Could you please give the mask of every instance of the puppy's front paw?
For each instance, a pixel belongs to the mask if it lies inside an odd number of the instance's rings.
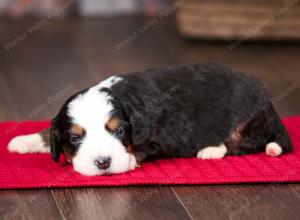
[[[227,152],[227,150],[226,146],[222,144],[223,145],[217,146],[210,146],[205,148],[201,150],[197,153],[197,158],[204,159],[219,159],[224,157]]]
[[[277,143],[273,142],[272,142],[268,144],[267,143],[266,150],[266,154],[269,156],[274,157],[278,156],[282,153],[282,149]]]
[[[129,170],[134,170],[137,166],[138,168],[138,166],[135,156],[131,155],[130,158]]]
[[[17,136],[10,141],[8,145],[8,150],[11,152],[16,152],[21,154],[30,153],[45,153],[50,152],[50,150],[49,146],[46,146],[45,143],[40,135],[41,134],[33,134],[31,135]]]

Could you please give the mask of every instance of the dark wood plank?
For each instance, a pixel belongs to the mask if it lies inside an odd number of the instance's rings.
[[[0,190],[0,217],[2,220],[15,219],[51,219],[55,220],[59,219],[63,219],[57,206],[49,190]]]
[[[119,43],[125,41],[135,32],[139,32],[139,28],[149,23],[153,19],[138,18],[130,19],[126,19],[94,20],[93,19],[80,23],[86,32],[80,33],[82,35],[76,39],[75,49],[78,53],[87,70],[88,70],[85,74],[92,76],[95,82],[102,80],[102,76],[107,76],[118,73],[124,73],[156,67],[169,65],[174,63],[159,36],[158,28],[161,24],[154,25],[151,29],[144,33],[138,33],[135,39],[131,40],[123,48],[119,49],[116,48]],[[103,31],[99,30],[100,25]],[[103,33],[105,29],[105,36]]]
[[[3,63],[5,68],[4,76],[11,89],[11,96],[15,99],[23,97],[15,102],[17,110],[22,114],[16,119],[21,120],[33,120],[49,118],[54,116],[62,105],[67,97],[79,90],[91,84],[90,78],[84,77],[84,67],[72,49],[73,47],[73,39],[72,24],[67,21],[61,25],[50,23],[20,43],[5,54]],[[16,23],[25,23],[20,27],[27,26],[25,22],[17,21]],[[15,32],[20,34],[21,28]]]
[[[0,69],[0,103],[2,104],[0,108],[0,120],[3,121],[7,120],[10,118],[16,118],[18,115],[17,111],[9,111],[9,109],[16,109],[16,106],[14,102],[10,92],[9,85],[3,76],[3,73]]]
[[[44,219],[46,215],[48,219],[62,219],[59,209],[50,191],[48,190],[0,190],[0,218],[4,220],[9,219]],[[0,55],[0,103],[1,101],[0,117],[0,121],[22,119],[25,113],[21,111],[19,105],[24,101],[24,97],[29,97],[25,95],[32,95],[31,99],[35,99],[40,100],[35,86],[33,84],[28,88],[22,86],[22,79],[17,75],[13,81],[20,83],[18,88],[14,88],[14,85],[7,76],[14,72],[11,70],[15,65],[18,65],[17,60],[10,60],[10,54],[1,50]],[[27,79],[31,80],[35,77],[29,73]],[[33,109],[32,105],[30,108],[28,103],[28,109]],[[29,91],[33,91],[33,93],[27,92],[26,89]],[[25,89],[22,94],[22,89]]]
[[[214,186],[182,187],[172,187],[186,208],[193,218],[208,219],[271,219],[277,220],[282,219],[299,219],[300,207],[300,184],[275,184],[261,185],[238,185]]]
[[[171,219],[190,219],[188,215],[179,202],[169,187],[120,187],[116,188],[96,188],[74,189],[64,189],[52,190],[53,195],[61,209],[63,216],[67,219]]]

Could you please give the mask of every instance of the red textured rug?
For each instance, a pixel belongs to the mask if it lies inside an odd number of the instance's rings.
[[[200,160],[195,158],[189,159],[160,160],[152,163],[146,163],[136,170],[126,173],[108,176],[102,176],[86,177],[74,172],[71,165],[63,162],[59,163],[54,163],[51,159],[50,154],[26,154],[24,155],[7,153],[7,144],[11,138],[15,136],[33,133],[49,126],[49,122],[10,122],[0,123],[0,188],[4,189],[13,188],[48,188],[71,187],[102,186],[149,185],[156,185],[167,184],[171,185],[180,184],[218,184],[241,183],[264,182],[282,183],[283,182],[300,182],[300,117],[290,117],[283,120],[291,136],[295,147],[294,152],[276,158],[272,158],[263,153],[238,157],[236,156],[229,156],[219,160]]]

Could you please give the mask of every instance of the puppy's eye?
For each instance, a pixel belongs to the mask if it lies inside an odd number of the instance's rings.
[[[76,134],[71,134],[70,137],[70,139],[69,139],[71,143],[71,144],[76,145],[77,145],[81,142],[82,138],[82,137]]]
[[[124,133],[124,129],[121,127],[117,128],[114,132],[114,136],[115,135],[118,137],[122,137]]]

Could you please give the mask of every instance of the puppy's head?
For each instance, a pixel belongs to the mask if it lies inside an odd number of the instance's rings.
[[[138,125],[133,127],[130,121],[131,117],[121,104],[109,93],[109,88],[122,79],[115,77],[111,77],[96,86],[80,92],[69,98],[64,105],[57,116],[52,120],[51,137],[51,151],[53,160],[58,161],[60,153],[64,153],[69,161],[73,163],[74,170],[85,175],[98,175],[124,172],[135,168],[137,164],[136,159],[132,151],[132,145],[143,142],[147,135],[137,131],[142,129]]]

